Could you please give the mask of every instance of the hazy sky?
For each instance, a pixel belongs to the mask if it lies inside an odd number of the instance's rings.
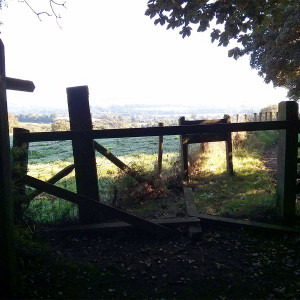
[[[6,49],[6,70],[7,76],[31,80],[35,83],[36,89],[33,94],[8,92],[8,103],[25,106],[29,105],[48,106],[67,106],[66,87],[81,85],[89,85],[91,105],[128,104],[136,103],[157,104],[199,104],[205,106],[212,104],[223,106],[263,106],[285,100],[286,89],[273,88],[272,84],[266,85],[258,75],[256,70],[251,70],[247,56],[237,61],[227,57],[227,49],[210,43],[209,33],[198,33],[194,31],[191,37],[183,39],[177,31],[167,30],[159,25],[155,26],[150,18],[144,15],[147,0],[66,0],[67,9],[58,9],[62,16],[60,21],[61,29],[56,25],[55,18],[43,17],[41,23],[26,5],[16,1],[8,1],[8,7],[0,11],[4,25],[0,27],[2,39]],[[42,3],[47,4],[48,0],[27,0],[31,5],[41,11],[43,7],[36,6]]]

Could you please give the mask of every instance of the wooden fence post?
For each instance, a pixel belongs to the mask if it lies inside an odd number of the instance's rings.
[[[233,175],[234,173],[233,169],[232,152],[232,139],[231,132],[228,132],[227,136],[226,145],[226,156],[227,172],[228,174]],[[231,119],[229,115],[224,115],[224,119],[226,119],[226,123],[231,123]]]
[[[257,122],[257,113],[254,113],[254,122]]]
[[[262,113],[260,111],[259,116],[259,120],[261,123],[262,119]]]
[[[76,180],[77,192],[79,194],[93,199],[99,202],[99,194],[97,173],[94,143],[93,139],[87,136],[86,134],[78,132],[77,136],[72,141]],[[87,131],[92,130],[92,122],[89,104],[89,94],[87,85],[75,87],[67,88],[68,105],[70,121],[70,127],[71,131]],[[88,205],[79,205],[79,217],[81,222],[85,223],[100,222],[100,216]]]
[[[293,221],[295,217],[296,189],[297,169],[298,141],[298,129],[296,125],[290,127],[286,130],[279,130],[278,150],[277,167],[277,204],[280,216],[287,224]],[[284,101],[279,103],[279,121],[289,121],[293,122],[298,120],[298,104],[294,101]]]
[[[0,39],[0,246],[0,283],[1,287],[0,292],[0,298],[11,298],[15,296],[17,284],[17,277],[16,258],[14,242],[13,219],[13,208],[11,184],[10,150],[9,128],[8,123],[7,101],[6,92],[5,55],[3,42]]]
[[[236,123],[239,123],[239,114],[237,114],[236,117]]]
[[[181,163],[183,180],[188,181],[188,144],[186,140],[184,138],[183,140],[183,135],[180,135],[180,145]],[[183,125],[185,121],[185,117],[183,116],[178,119],[179,125]]]
[[[269,120],[268,119],[268,112],[265,112],[265,121]]]
[[[163,136],[161,135],[159,136],[158,149],[158,177],[160,178],[162,174],[162,165],[163,149]],[[164,123],[159,123],[158,126],[163,127],[164,125]]]
[[[21,180],[24,179],[27,174],[28,166],[28,157],[29,143],[21,141],[18,136],[19,133],[29,133],[29,130],[21,128],[13,128],[13,139],[12,160],[13,158],[12,165],[12,181],[14,186],[13,193],[15,205],[14,206],[16,216],[22,212],[22,207],[23,201],[27,201],[24,199],[21,198],[26,196],[26,188],[24,182]]]
[[[269,112],[269,120],[272,121],[273,117],[273,113],[271,112]]]

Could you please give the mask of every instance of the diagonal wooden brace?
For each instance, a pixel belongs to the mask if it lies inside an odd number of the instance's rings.
[[[54,184],[71,173],[74,170],[75,166],[76,165],[72,164],[66,167],[62,170],[46,181],[47,183]],[[27,195],[27,200],[30,201],[42,193],[42,191],[38,190],[36,190],[31,193]]]
[[[127,174],[133,178],[138,182],[142,184],[143,184],[143,186],[147,188],[151,184],[141,176],[139,174],[124,163],[114,155],[107,149],[98,143],[99,142],[94,141],[94,146],[96,151],[97,151],[105,157],[123,171]]]
[[[92,209],[99,210],[101,213],[106,214],[126,222],[136,227],[159,236],[161,237],[170,236],[178,233],[177,232],[166,227],[159,225],[123,211],[112,207],[106,204],[96,201],[95,200],[72,192],[61,188],[49,183],[40,180],[30,176],[26,175],[24,179],[26,184],[34,188],[55,196],[59,197],[76,204],[89,205]]]

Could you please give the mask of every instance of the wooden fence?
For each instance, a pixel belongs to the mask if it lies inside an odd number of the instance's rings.
[[[80,187],[81,180],[85,180],[85,174],[91,175],[87,160],[92,159],[90,165],[94,164],[95,158],[94,149],[100,148],[93,141],[94,139],[111,138],[141,137],[150,136],[179,135],[198,136],[202,134],[230,134],[231,132],[248,131],[279,130],[278,169],[277,183],[278,205],[281,218],[287,222],[294,220],[295,214],[296,184],[297,172],[298,131],[300,126],[298,119],[298,103],[291,101],[279,103],[278,121],[248,122],[238,123],[196,124],[186,125],[144,128],[113,129],[103,130],[91,130],[87,128],[80,130],[71,126],[71,131],[55,132],[34,132],[36,133],[22,132],[18,132],[18,144],[33,142],[64,140],[72,140],[74,157],[77,188]],[[76,96],[77,101],[84,101],[88,106],[88,91],[87,87],[75,87],[73,91]],[[25,176],[27,184],[44,191],[50,191],[49,186]],[[85,209],[89,205],[85,205],[82,198],[79,202],[79,208],[84,207],[87,215],[81,219],[88,222],[94,218],[90,214],[91,209]],[[79,193],[87,199],[99,200],[84,190]],[[110,214],[115,215],[114,208],[104,210]],[[78,154],[82,160],[84,155],[84,162],[78,161],[75,158]],[[93,185],[97,184],[97,175],[95,171]],[[91,180],[85,185],[85,189],[91,188]],[[69,108],[71,101],[71,93],[69,90],[68,94]],[[76,95],[79,90],[80,98]],[[86,149],[88,144],[91,149]],[[72,122],[72,117],[70,112],[71,124]],[[99,220],[98,214],[95,219]],[[85,118],[90,114],[86,113]],[[106,152],[104,147],[102,152]],[[76,120],[80,123],[80,119]],[[75,164],[79,164],[78,168]]]
[[[279,113],[270,111],[269,113],[268,111],[263,113],[262,112],[258,113],[248,114],[237,114],[232,117],[232,122],[238,123],[241,122],[257,122],[270,121],[274,121],[279,120]]]

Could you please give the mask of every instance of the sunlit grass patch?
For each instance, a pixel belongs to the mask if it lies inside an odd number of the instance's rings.
[[[191,173],[191,183],[195,184],[196,196],[196,203],[197,207],[202,213],[206,213],[234,217],[259,219],[268,217],[275,214],[276,196],[276,181],[266,168],[261,159],[262,145],[259,146],[255,152],[253,146],[261,143],[259,142],[253,142],[255,138],[251,138],[247,143],[251,142],[250,146],[242,147],[233,150],[233,166],[235,175],[231,176],[226,173],[226,165],[225,148],[224,143],[213,143],[209,148],[209,152],[199,156],[199,164],[194,167]]]
[[[53,198],[43,195],[45,196],[39,196],[36,200],[31,201],[30,205],[26,211],[26,217],[37,222],[42,224],[55,223],[65,222],[69,220],[73,220],[78,218],[78,210],[77,205],[67,201],[60,199]]]

